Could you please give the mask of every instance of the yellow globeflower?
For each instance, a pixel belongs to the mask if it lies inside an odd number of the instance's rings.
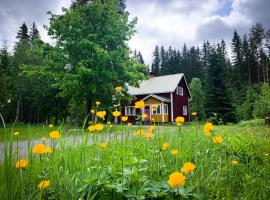
[[[172,151],[171,149],[171,154],[173,155],[177,155],[178,154],[178,150],[177,149],[173,149]]]
[[[147,114],[142,114],[142,118],[145,119],[147,118]]]
[[[238,161],[236,160],[231,160],[231,164],[234,166],[238,164]]]
[[[128,120],[128,116],[123,116],[122,115],[121,120],[124,122]]]
[[[144,135],[145,134],[144,130],[137,130],[136,133],[136,135]]]
[[[192,116],[196,116],[197,114],[197,112],[192,112],[191,114]]]
[[[122,86],[116,86],[115,89],[116,92],[120,92],[122,88],[120,87]]]
[[[183,168],[182,166],[181,171],[185,173],[186,174],[193,172],[195,168],[195,165],[193,163],[189,162],[185,163],[184,162]]]
[[[52,153],[52,148],[51,147],[47,147],[44,149],[44,153]]]
[[[16,164],[16,168],[23,168],[27,166],[28,165],[28,161],[24,159],[17,161]]]
[[[44,180],[40,182],[38,186],[40,190],[43,190],[47,188],[50,184],[49,180]]]
[[[155,131],[156,130],[156,126],[152,125],[149,127],[150,132],[151,131]]]
[[[94,111],[96,110],[92,109],[89,111],[93,114],[96,112]]]
[[[127,123],[128,127],[132,126],[132,123],[128,123],[128,125]]]
[[[37,144],[33,147],[32,152],[35,154],[44,154],[46,149],[46,146],[43,144]]]
[[[95,130],[95,125],[91,125],[89,126],[88,127],[88,131],[90,132],[94,132]]]
[[[108,145],[108,143],[104,142],[102,143],[100,143],[99,146],[101,148],[106,148]]]
[[[106,111],[98,111],[96,114],[98,117],[104,120],[104,118],[106,115]]]
[[[144,106],[144,101],[140,100],[142,101],[139,101],[135,102],[135,108],[142,109]]]
[[[176,123],[184,123],[185,122],[185,118],[180,116],[178,116],[175,120]]]
[[[49,124],[49,128],[53,128],[55,126],[53,124]]]
[[[213,138],[213,142],[216,143],[222,143],[223,142],[223,138],[220,136],[214,136]]]
[[[153,136],[152,132],[150,131],[151,132],[147,132],[145,136],[146,136],[147,139],[151,139]]]
[[[60,133],[57,131],[51,131],[53,132],[49,132],[51,133],[49,134],[52,139],[57,139],[61,137]]]
[[[169,146],[169,143],[164,143],[162,146],[162,150],[167,150]]]
[[[178,186],[183,186],[185,183],[185,176],[181,173],[177,171],[175,172],[170,174],[169,178],[168,183],[172,188],[174,188]]]
[[[97,101],[95,102],[98,107],[101,103],[100,101],[99,101]]]
[[[15,136],[19,136],[20,132],[14,132],[13,135]]]
[[[205,124],[204,127],[204,131],[205,135],[210,136],[211,135],[211,131],[215,130],[214,129],[214,127],[212,123],[209,122]]]
[[[112,111],[112,113],[114,117],[118,117],[122,114],[118,111],[114,111],[113,113]]]
[[[95,130],[98,131],[99,131],[103,130],[103,125],[101,124],[96,124],[95,126]]]

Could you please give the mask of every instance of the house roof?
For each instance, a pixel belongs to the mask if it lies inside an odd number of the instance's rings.
[[[169,102],[167,103],[171,102],[170,99],[156,95],[152,94],[149,95],[142,99],[143,101],[151,97],[152,97],[159,100],[163,102]]]
[[[179,73],[179,74],[168,75],[155,77],[151,77],[147,80],[143,80],[140,84],[140,86],[141,87],[137,88],[130,86],[128,86],[128,90],[129,94],[134,95],[143,95],[152,94],[165,93],[169,93],[174,92],[178,84],[183,77],[185,78],[183,73]]]

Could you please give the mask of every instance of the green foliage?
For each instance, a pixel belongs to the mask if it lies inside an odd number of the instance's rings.
[[[191,81],[190,85],[189,83],[189,88],[192,95],[190,101],[190,108],[191,112],[197,112],[199,119],[205,119],[205,111],[204,107],[205,103],[205,95],[201,80],[198,78],[193,78]]]
[[[253,113],[254,117],[258,117],[263,118],[267,116],[270,116],[270,90],[269,85],[268,83],[261,85],[261,93],[256,100],[254,104],[254,109]]]

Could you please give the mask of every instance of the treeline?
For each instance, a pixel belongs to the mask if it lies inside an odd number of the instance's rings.
[[[192,95],[191,102],[191,109],[199,113],[201,118],[207,119],[211,118],[223,122],[234,122],[243,119],[251,119],[255,117],[264,117],[270,115],[269,67],[270,61],[270,30],[265,31],[263,25],[258,23],[252,26],[248,35],[240,36],[236,30],[234,31],[232,41],[230,45],[232,53],[230,57],[227,53],[227,47],[223,39],[217,45],[205,40],[201,47],[197,47],[193,46],[188,49],[185,44],[181,50],[174,49],[170,46],[167,50],[162,46],[156,46],[153,53],[153,58],[151,68],[151,72],[158,75],[164,75],[178,73],[184,73],[189,84]]]

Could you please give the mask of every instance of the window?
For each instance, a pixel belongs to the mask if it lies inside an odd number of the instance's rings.
[[[157,115],[161,114],[161,105],[159,104],[155,104],[153,105],[152,106],[152,115]],[[153,107],[155,107],[157,108],[153,110]]]
[[[168,105],[166,104],[164,104],[164,114],[166,114],[167,116],[168,112]]]
[[[134,106],[126,106],[125,109],[125,115],[128,116],[135,116],[136,114],[136,110]]]
[[[183,115],[187,115],[187,106],[183,106]]]
[[[176,94],[183,96],[183,88],[179,86],[176,88]]]

